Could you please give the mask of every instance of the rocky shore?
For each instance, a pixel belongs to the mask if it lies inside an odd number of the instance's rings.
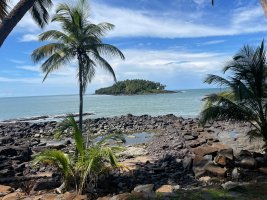
[[[200,127],[197,119],[185,119],[171,115],[153,117],[148,115],[136,116],[130,115],[108,118],[88,119],[84,121],[85,136],[88,132],[93,137],[114,132],[127,133],[150,132],[154,135],[147,143],[130,146],[120,157],[120,161],[129,165],[129,161],[134,160],[131,164],[131,170],[127,172],[116,171],[100,178],[97,190],[91,194],[94,198],[110,194],[129,193],[134,190],[137,185],[153,184],[152,188],[156,190],[167,185],[173,189],[199,187],[211,184],[220,185],[229,182],[240,182],[266,179],[267,169],[267,157],[261,148],[263,144],[259,141],[250,144],[244,133],[251,128],[246,124],[235,124],[228,122],[217,122]],[[0,184],[9,185],[16,189],[20,188],[33,194],[38,191],[42,191],[54,189],[60,185],[60,174],[52,167],[42,165],[34,168],[28,163],[36,153],[48,148],[62,149],[69,152],[74,150],[73,141],[69,138],[68,131],[65,132],[65,138],[58,141],[54,139],[54,131],[58,126],[58,122],[54,121],[35,123],[21,122],[0,122]]]

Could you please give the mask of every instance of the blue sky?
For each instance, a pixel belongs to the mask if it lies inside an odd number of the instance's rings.
[[[258,0],[218,0],[215,6],[211,7],[210,0],[133,0],[129,1],[123,0],[90,0],[91,18],[92,23],[107,22],[113,23],[116,27],[114,31],[107,35],[104,41],[120,48],[126,56],[126,60],[109,59],[116,73],[118,80],[139,78],[160,82],[167,85],[167,89],[177,89],[206,88],[211,86],[202,83],[207,73],[214,73],[219,74],[222,67],[244,44],[258,45],[267,33],[267,21]],[[74,94],[78,93],[78,86],[76,78],[76,65],[75,61],[48,77],[46,81],[42,83],[43,75],[40,70],[40,64],[34,64],[30,58],[30,53],[42,44],[37,41],[37,36],[42,32],[31,19],[30,15],[26,15],[6,41],[0,51],[0,97],[13,96],[34,96],[43,95]],[[112,77],[100,68],[93,82],[88,85],[87,93],[93,93],[95,89],[113,84]],[[44,30],[60,29],[59,25],[51,23]],[[63,0],[54,0],[55,5]],[[11,4],[15,5],[18,0],[13,0]]]

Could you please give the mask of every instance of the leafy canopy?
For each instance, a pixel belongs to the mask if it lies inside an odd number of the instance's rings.
[[[134,79],[135,80],[130,80],[120,81],[114,84],[113,86],[105,88],[102,88],[95,91],[96,94],[106,94],[119,95],[124,94],[128,95],[137,94],[156,93],[158,93],[165,90],[165,85],[163,85],[157,82],[154,82],[146,80]]]
[[[113,76],[113,77],[116,82],[116,76],[111,66],[104,57],[112,57],[117,56],[124,60],[124,56],[119,49],[112,45],[103,43],[102,40],[106,33],[114,28],[114,25],[107,23],[94,24],[89,21],[89,7],[86,0],[78,0],[76,5],[72,6],[65,3],[59,4],[56,10],[56,14],[52,19],[53,22],[57,22],[61,25],[61,30],[50,30],[43,33],[39,36],[39,41],[51,41],[47,44],[34,50],[32,54],[32,58],[34,62],[44,61],[41,67],[42,70],[45,74],[44,81],[50,73],[69,63],[74,59],[77,59],[79,68],[77,68],[77,75],[79,78],[79,71],[82,77],[78,79],[82,86],[83,93],[85,92],[87,84],[92,81],[95,75],[95,69],[98,65],[101,67]]]
[[[205,102],[205,106],[201,113],[200,118],[202,125],[209,121],[216,120],[230,120],[244,122],[249,122],[253,128],[248,134],[251,139],[255,137],[263,137],[266,143],[267,141],[267,87],[266,81],[267,77],[266,52],[264,44],[264,40],[257,49],[247,45],[242,48],[233,58],[234,59],[224,67],[223,72],[225,75],[228,71],[230,75],[226,78],[215,75],[208,75],[205,82],[209,84],[215,84],[229,88],[226,92],[216,94],[212,94],[204,98]]]

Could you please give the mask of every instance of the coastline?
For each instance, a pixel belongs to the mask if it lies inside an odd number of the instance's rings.
[[[162,90],[164,91],[150,92],[141,93],[129,94],[119,94],[105,93],[99,94],[95,93],[92,95],[99,95],[99,96],[103,95],[118,96],[132,96],[147,95],[152,95],[165,94],[169,94],[182,93],[182,91],[166,90]]]
[[[219,182],[209,184],[217,186],[230,180],[235,180],[233,175],[228,175],[236,169],[236,166],[242,166],[243,159],[248,159],[255,154],[255,160],[264,156],[259,148],[259,144],[250,145],[243,141],[244,137],[244,132],[250,128],[247,124],[236,124],[228,122],[216,122],[199,127],[197,118],[188,118],[178,117],[172,114],[167,115],[155,116],[146,115],[136,116],[129,114],[128,115],[105,118],[89,119],[84,120],[84,137],[88,133],[94,138],[101,135],[119,132],[127,134],[136,133],[153,133],[153,135],[146,143],[141,142],[137,144],[126,146],[126,150],[119,154],[119,161],[127,166],[131,171],[125,172],[116,171],[112,173],[107,177],[103,177],[99,181],[99,196],[123,192],[130,192],[136,185],[153,184],[156,189],[166,184],[174,186],[179,184],[179,188],[188,189],[205,186],[206,182],[201,181],[201,177],[217,177],[221,179]],[[3,168],[0,172],[0,184],[15,184],[17,188],[25,180],[30,180],[35,177],[43,184],[52,182],[55,187],[59,186],[59,175],[52,177],[56,170],[55,168],[43,165],[33,168],[30,164],[31,157],[47,149],[59,149],[65,152],[75,152],[75,147],[69,131],[65,131],[62,139],[56,140],[53,132],[58,126],[58,121],[48,121],[35,123],[29,122],[20,122],[0,123],[0,152]],[[238,181],[253,181],[264,174],[258,174],[261,164],[253,165],[254,171],[246,171],[246,176],[240,176]],[[223,152],[230,149],[231,164],[214,164],[217,157]],[[225,136],[220,138],[219,133],[228,133],[236,130],[234,137],[229,137],[227,141]],[[45,178],[43,176],[44,173],[52,174]],[[231,144],[242,144],[242,146],[231,146]],[[247,163],[244,164],[244,170],[247,170]],[[4,153],[9,151],[11,155]],[[45,189],[52,189],[51,186]],[[38,186],[35,191],[39,191]]]
[[[107,134],[117,131],[124,133],[136,133],[144,131],[152,132],[156,132],[164,130],[169,126],[173,129],[177,128],[175,123],[179,123],[180,127],[177,129],[183,132],[183,130],[196,131],[200,129],[197,117],[186,117],[176,116],[171,114],[155,116],[145,115],[140,115],[136,116],[131,114],[126,115],[116,116],[113,117],[89,118],[84,120],[85,135],[89,131],[91,135],[96,136]],[[53,132],[56,128],[67,115],[63,114],[64,115],[46,116],[41,116],[25,118],[12,119],[0,121],[0,136],[7,136],[9,131],[13,132],[14,128],[17,134],[26,133],[31,136],[40,133],[45,133],[44,137],[53,137]],[[226,144],[230,144],[231,148],[238,152],[243,149],[254,150],[260,151],[261,142],[259,140],[251,143],[249,141],[245,134],[251,127],[245,123],[238,123],[222,121],[216,121],[212,124],[208,124],[203,127],[209,129],[208,132],[212,133],[212,136],[218,139]],[[92,113],[84,113],[84,116],[90,116],[95,115]],[[77,112],[74,116],[74,118],[78,116]],[[191,123],[191,126],[187,125]]]

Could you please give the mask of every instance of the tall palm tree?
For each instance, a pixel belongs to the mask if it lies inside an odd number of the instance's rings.
[[[267,145],[267,86],[266,82],[267,78],[267,73],[266,52],[263,41],[259,47],[255,49],[249,46],[243,47],[238,54],[234,56],[233,61],[226,65],[223,71],[225,73],[229,71],[231,75],[228,79],[215,75],[209,75],[205,81],[205,82],[209,84],[213,83],[228,87],[229,89],[224,92],[210,95],[205,98],[206,104],[200,115],[200,119],[203,124],[211,120],[230,120],[244,122],[249,122],[253,128],[248,134],[251,138],[256,137],[262,137]]]
[[[41,67],[42,70],[45,74],[44,80],[52,72],[63,66],[71,60],[75,58],[78,62],[78,69],[79,95],[80,99],[79,114],[79,129],[82,130],[83,98],[83,94],[85,93],[87,84],[91,82],[95,75],[95,71],[97,66],[101,67],[111,74],[116,82],[116,76],[111,66],[103,56],[117,56],[124,60],[124,56],[120,50],[114,46],[102,42],[102,38],[108,30],[113,30],[114,25],[107,23],[93,24],[88,21],[88,6],[86,0],[79,0],[76,5],[72,6],[65,4],[59,4],[57,8],[56,13],[52,20],[60,23],[61,25],[62,31],[54,30],[47,31],[41,34],[38,38],[42,41],[52,41],[52,42],[36,49],[32,54],[32,58],[34,62],[38,62],[46,58],[47,58]]]
[[[0,47],[1,47],[5,40],[15,27],[17,24],[24,16],[29,10],[35,22],[43,29],[44,25],[48,23],[49,14],[47,9],[49,9],[52,5],[52,0],[20,0],[9,13],[7,13],[7,9],[8,5],[7,4],[8,0],[0,0],[0,21],[1,19],[0,28]]]

